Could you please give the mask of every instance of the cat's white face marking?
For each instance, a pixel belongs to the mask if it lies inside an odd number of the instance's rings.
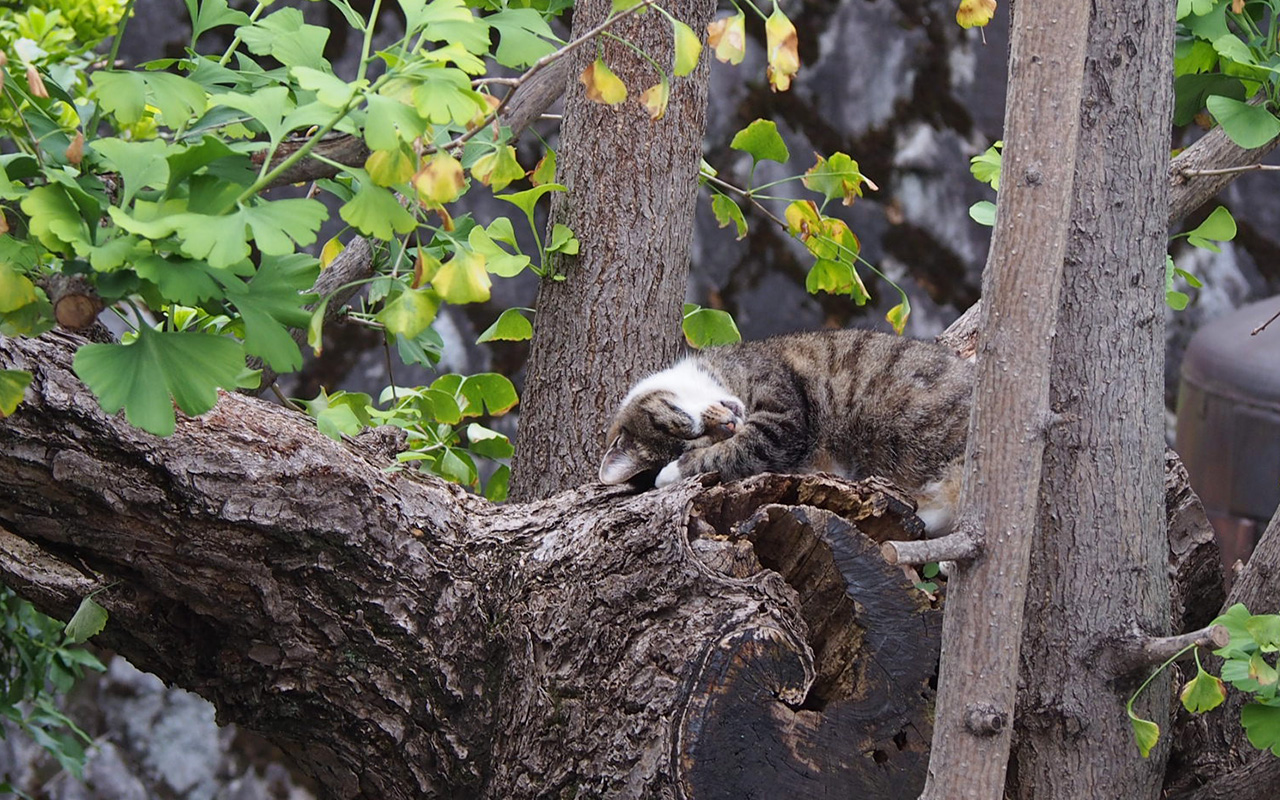
[[[739,417],[743,416],[744,404],[712,377],[700,368],[694,359],[686,358],[671,367],[645,378],[633,387],[623,401],[624,407],[637,397],[653,391],[664,391],[672,394],[672,404],[692,419],[695,431],[699,435],[703,434],[704,414],[710,406],[721,405]]]

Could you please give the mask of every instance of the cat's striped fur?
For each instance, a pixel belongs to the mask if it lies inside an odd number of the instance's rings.
[[[604,483],[620,483],[652,476],[659,486],[699,473],[716,471],[724,481],[764,472],[831,472],[855,479],[876,474],[889,479],[917,497],[920,515],[933,534],[948,530],[957,501],[974,376],[972,365],[940,345],[863,330],[800,333],[704,350],[638,383],[624,400],[611,425],[599,475]]]

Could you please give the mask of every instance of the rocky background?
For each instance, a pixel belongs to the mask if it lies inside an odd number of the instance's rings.
[[[1001,136],[1007,39],[1005,8],[986,31],[963,31],[954,24],[954,0],[813,0],[782,3],[798,27],[803,68],[790,94],[772,95],[764,79],[763,26],[749,18],[749,54],[741,66],[713,65],[706,159],[727,179],[744,186],[751,160],[727,147],[734,133],[756,117],[775,118],[791,150],[791,164],[760,166],[757,184],[809,169],[813,151],[849,153],[880,188],[841,213],[862,242],[864,257],[907,290],[914,310],[907,333],[933,336],[977,299],[989,235],[966,213],[971,203],[994,195],[969,175],[969,160]],[[101,798],[191,798],[195,800],[301,799],[312,796],[269,747],[247,734],[216,726],[212,706],[113,659],[106,674],[86,681],[69,700],[78,721],[98,740],[82,782],[60,773],[30,742],[12,735],[0,741],[0,774],[34,797],[62,800]],[[898,301],[895,291],[866,273],[873,302],[858,309],[847,298],[809,295],[803,287],[808,264],[802,247],[753,210],[747,213],[751,231],[741,242],[715,224],[708,199],[699,206],[688,300],[730,311],[747,339],[806,328],[855,325],[887,328],[882,314]],[[1230,207],[1240,225],[1239,237],[1219,254],[1175,248],[1177,263],[1204,280],[1186,312],[1170,312],[1168,374],[1171,401],[1181,352],[1195,327],[1245,302],[1280,292],[1280,203],[1274,202],[1278,178],[1257,172],[1238,181],[1217,201]],[[443,369],[467,372],[498,370],[519,377],[525,349],[521,344],[474,346],[474,338],[507,306],[531,306],[536,288],[530,275],[495,285],[491,304],[446,309],[437,326],[449,347]],[[310,398],[321,386],[377,393],[390,381],[379,337],[354,326],[334,325],[327,332],[324,356],[283,385],[287,394]],[[121,54],[129,62],[182,54],[188,38],[184,0],[139,0]],[[325,3],[297,2],[313,23],[331,26],[330,57],[349,66],[358,47],[339,14]],[[396,365],[394,380],[403,386],[424,382],[430,377]],[[480,200],[473,211],[485,222],[506,205]],[[531,168],[538,158],[531,146],[521,150],[522,163]],[[1177,142],[1185,147],[1198,133],[1179,131]],[[1185,223],[1193,226],[1213,207],[1213,203]],[[554,127],[540,129],[554,147]],[[777,193],[800,192],[797,185],[785,184]]]

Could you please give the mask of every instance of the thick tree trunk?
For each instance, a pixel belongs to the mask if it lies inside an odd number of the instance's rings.
[[[589,101],[577,76],[598,56],[595,46],[580,47],[571,57],[557,177],[569,191],[552,199],[551,222],[571,225],[582,245],[578,255],[553,257],[550,268],[563,280],[545,279],[540,286],[512,478],[512,498],[519,500],[541,498],[595,478],[608,414],[636,379],[667,365],[681,349],[680,314],[687,283],[689,249],[705,120],[709,54],[704,54],[692,75],[672,80],[669,106],[663,119],[653,121],[636,98],[660,78],[648,62],[619,41],[604,40],[603,58],[628,87],[629,98],[616,108]],[[623,20],[614,31],[668,69],[673,55],[672,26],[662,15],[653,12]],[[713,0],[678,0],[663,6],[695,31],[703,31],[715,8]],[[585,0],[575,7],[574,31],[587,30],[603,21],[610,8],[610,0]]]
[[[1093,5],[1070,237],[1053,358],[1051,404],[1057,423],[1048,433],[1040,505],[1040,532],[1033,555],[1024,643],[1016,796],[1029,798],[1156,797],[1160,792],[1168,739],[1146,760],[1139,753],[1123,703],[1154,666],[1131,659],[1141,637],[1168,636],[1171,627],[1166,542],[1163,526],[1164,259],[1167,245],[1169,121],[1171,110],[1172,11],[1167,3],[1150,0],[1101,0]],[[1167,674],[1146,690],[1135,711],[1169,729],[1169,693]]]
[[[36,377],[17,413],[0,422],[0,579],[46,611],[65,617],[92,590],[112,616],[101,642],[170,682],[199,692],[216,703],[220,718],[260,732],[284,749],[335,798],[595,796],[617,798],[788,796],[818,785],[833,795],[894,798],[922,783],[940,614],[900,571],[880,559],[877,541],[921,532],[905,498],[883,483],[763,476],[721,488],[692,482],[639,495],[592,485],[531,505],[498,507],[430,477],[385,470],[396,439],[380,432],[345,445],[323,437],[300,415],[244,396],[224,395],[215,410],[197,419],[181,418],[173,437],[159,439],[105,414],[69,371],[73,340],[54,333],[38,340],[0,338],[0,367],[29,369]]]

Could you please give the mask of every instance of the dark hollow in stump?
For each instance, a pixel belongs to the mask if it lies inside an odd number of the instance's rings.
[[[796,594],[807,632],[803,646],[776,628],[734,629],[708,646],[687,681],[688,696],[676,735],[677,775],[687,796],[701,798],[839,797],[899,798],[916,794],[924,783],[942,613],[900,568],[885,563],[878,546],[887,539],[917,538],[923,530],[908,500],[888,483],[874,479],[853,483],[823,476],[796,477],[765,475],[709,490],[693,500],[687,524],[691,547],[711,569],[744,581],[756,580],[767,570],[779,574]]]

